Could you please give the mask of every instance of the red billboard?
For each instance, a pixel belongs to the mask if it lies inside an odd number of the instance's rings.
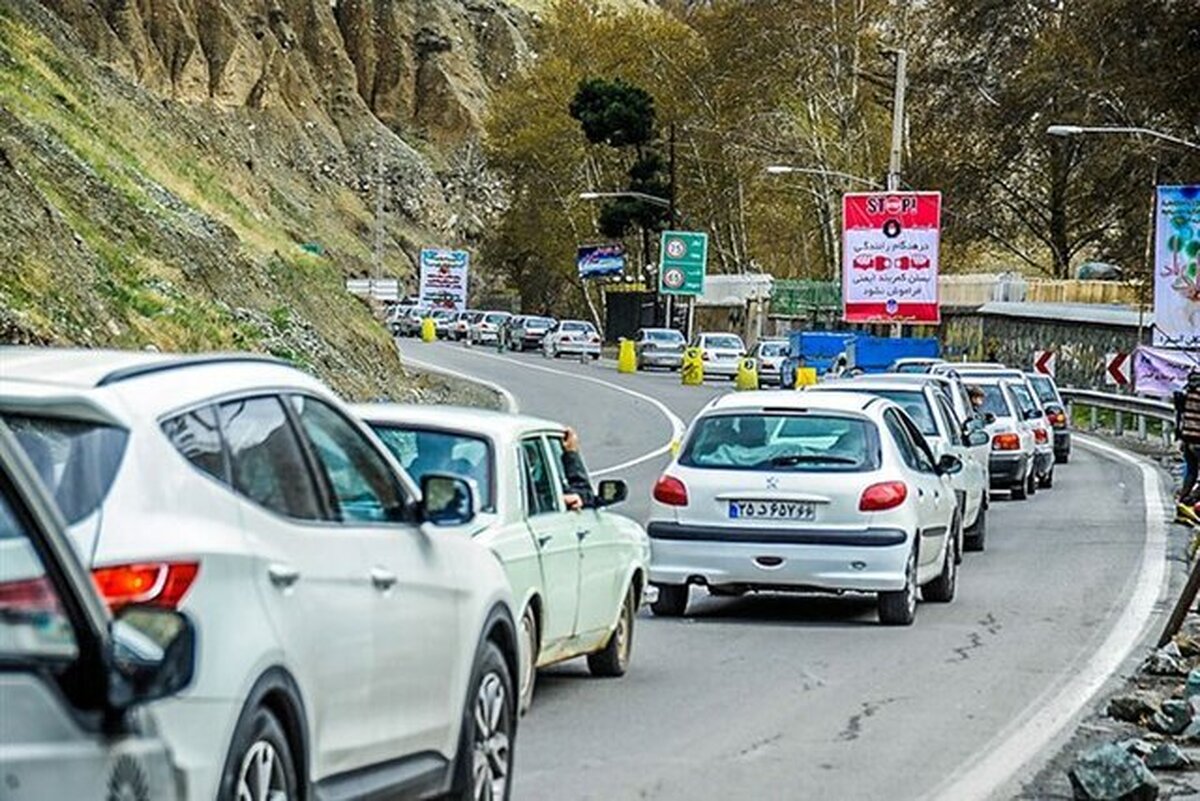
[[[938,284],[941,196],[939,192],[878,192],[846,194],[843,199],[843,289],[844,321],[858,323],[940,323]]]

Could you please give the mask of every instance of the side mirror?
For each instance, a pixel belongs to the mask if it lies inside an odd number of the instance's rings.
[[[625,501],[628,496],[628,488],[625,481],[617,479],[606,479],[599,482],[596,495],[597,505],[601,507],[611,506]]]
[[[985,425],[991,425],[995,423],[997,418],[994,413],[990,412],[983,412],[983,420]]]
[[[465,525],[473,521],[476,515],[476,493],[472,481],[458,476],[439,473],[430,473],[423,476],[421,481],[422,499],[419,506],[420,514],[420,521],[442,527],[449,527]]]
[[[963,463],[957,456],[950,454],[944,454],[939,460],[937,464],[937,472],[941,475],[953,475],[959,473],[963,468]]]
[[[1025,420],[1034,420],[1039,419],[1044,416],[1042,410],[1035,408],[1033,408],[1026,411],[1023,416]]]
[[[135,605],[122,608],[110,623],[107,660],[109,676],[107,697],[110,705],[118,711],[134,705],[172,696],[190,685],[194,675],[196,654],[195,627],[187,616],[172,609]]]
[[[967,432],[963,441],[967,447],[978,447],[990,444],[990,437],[988,433],[981,428],[975,428]]]

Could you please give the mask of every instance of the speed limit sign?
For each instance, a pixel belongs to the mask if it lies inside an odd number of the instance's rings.
[[[664,286],[670,289],[678,289],[684,285],[685,277],[683,271],[677,268],[672,268],[665,271],[663,275],[663,282]]]
[[[660,241],[659,286],[660,292],[668,294],[694,296],[702,294],[707,260],[708,238],[705,232],[665,231]]]

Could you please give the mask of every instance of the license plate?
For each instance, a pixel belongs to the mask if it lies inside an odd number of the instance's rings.
[[[754,519],[777,520],[808,521],[815,520],[815,504],[810,502],[778,501],[747,501],[730,501],[728,509],[730,519]]]

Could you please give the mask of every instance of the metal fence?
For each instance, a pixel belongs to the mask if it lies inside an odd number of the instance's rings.
[[[1068,406],[1068,417],[1074,420],[1074,407],[1082,407],[1090,410],[1089,430],[1094,431],[1100,429],[1100,413],[1105,410],[1113,415],[1113,430],[1118,435],[1125,434],[1127,417],[1140,439],[1145,440],[1149,438],[1148,421],[1153,420],[1161,423],[1161,434],[1164,444],[1169,446],[1172,440],[1175,415],[1171,403],[1141,397],[1069,388],[1060,388],[1060,392]]]

